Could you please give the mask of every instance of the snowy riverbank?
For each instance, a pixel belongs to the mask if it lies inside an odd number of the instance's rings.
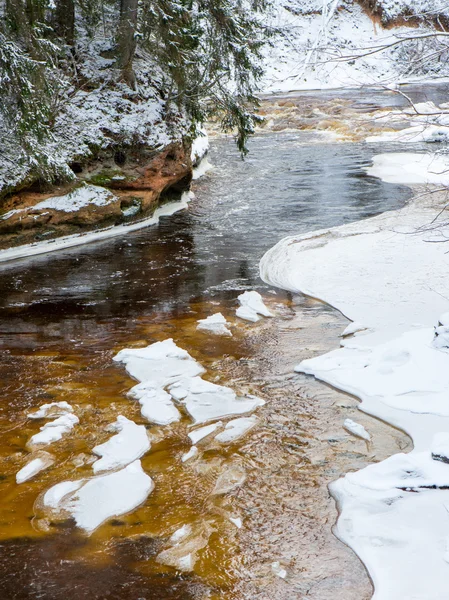
[[[387,213],[364,221],[282,240],[263,257],[260,268],[262,278],[273,285],[321,299],[339,310],[354,322],[353,335],[347,331],[340,348],[322,356],[305,360],[297,367],[297,371],[307,373],[361,399],[360,409],[408,432],[416,448],[408,455],[400,454],[336,481],[331,487],[341,512],[336,529],[336,535],[353,548],[365,564],[374,582],[376,600],[407,598],[442,600],[447,597],[446,586],[449,575],[447,547],[449,539],[449,469],[445,441],[449,436],[449,352],[440,335],[436,342],[434,328],[449,309],[449,291],[447,246],[444,242],[447,228],[426,229],[446,203],[446,196],[423,195],[419,189],[415,199],[401,210]]]

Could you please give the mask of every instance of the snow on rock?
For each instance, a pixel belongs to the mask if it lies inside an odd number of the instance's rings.
[[[344,337],[358,333],[362,331],[366,331],[364,330],[368,329],[361,324],[356,322],[353,322],[348,325],[341,334],[341,337]]]
[[[210,316],[205,319],[198,320],[197,330],[206,331],[212,333],[216,335],[228,336],[232,336],[231,332],[226,325],[228,324],[224,316],[220,312]]]
[[[209,139],[206,131],[204,128],[200,128],[197,132],[198,133],[197,137],[193,141],[191,151],[191,155],[192,165],[196,166],[202,161],[207,154],[209,149]]]
[[[449,313],[445,313],[439,317],[438,321],[438,325],[435,329],[433,343],[433,347],[440,349],[449,349]]]
[[[57,197],[53,197],[38,203],[31,208],[36,209],[53,209],[68,212],[75,212],[90,205],[101,206],[105,206],[118,199],[111,191],[105,188],[85,183],[84,184],[65,195]]]
[[[135,222],[108,227],[87,233],[69,235],[48,241],[41,241],[5,249],[0,251],[0,263],[13,261],[21,258],[39,255],[88,244],[102,240],[126,235],[128,233],[145,228],[158,223],[161,216],[168,216],[187,208],[191,197],[190,192],[184,192],[180,201],[164,204],[156,209],[152,216]]]
[[[257,422],[257,418],[254,415],[249,417],[244,417],[232,420],[227,423],[223,432],[222,432],[216,436],[215,440],[221,443],[228,443],[236,441],[242,437],[255,426]]]
[[[30,413],[26,416],[30,419],[36,419],[53,418],[58,417],[64,415],[68,413],[73,413],[73,408],[70,404],[65,401],[60,401],[42,405],[35,413]]]
[[[79,418],[71,413],[67,413],[46,424],[40,428],[40,432],[32,436],[28,442],[27,446],[46,445],[58,441],[66,434],[70,432],[75,425],[79,423]]]
[[[169,387],[172,397],[184,404],[188,412],[193,419],[195,424],[205,423],[205,422],[230,416],[248,413],[253,411],[259,406],[263,405],[264,401],[254,396],[250,395],[243,397],[238,397],[232,389],[206,381],[197,376],[183,379]]]
[[[449,432],[440,432],[436,433],[432,441],[431,450],[432,458],[445,463],[449,463]]]
[[[255,291],[245,291],[244,293],[238,296],[238,300],[241,306],[236,311],[237,317],[253,322],[257,322],[260,318],[259,315],[267,317],[273,317],[273,315],[265,305],[260,294]]]
[[[207,437],[217,430],[222,424],[221,420],[219,422],[196,429],[189,433],[188,436],[191,440],[193,445]]]
[[[190,450],[182,455],[181,460],[183,463],[188,461],[197,456],[198,456],[199,452],[197,447],[196,446],[192,446]]]
[[[117,421],[110,426],[109,429],[118,433],[104,443],[95,447],[92,452],[101,458],[93,464],[93,469],[94,473],[108,470],[121,468],[138,459],[150,449],[150,442],[144,425],[139,425],[121,415],[117,417]]]
[[[141,413],[149,422],[161,425],[166,425],[178,421],[182,418],[180,413],[173,403],[170,395],[163,389],[155,387],[152,381],[144,382],[133,387],[129,392],[130,396],[138,400],[141,406]]]
[[[168,339],[150,345],[145,348],[135,349],[125,349],[120,351],[114,358],[115,361],[124,363],[129,374],[136,379],[142,382],[146,382],[151,381],[155,388],[163,388],[183,377],[193,377],[201,374],[205,372],[204,368],[189,355],[188,352],[180,348],[174,343],[173,339]]]
[[[370,435],[363,426],[348,418],[346,418],[343,424],[344,429],[356,436],[367,441],[372,440]]]
[[[29,480],[36,476],[40,472],[46,469],[51,466],[54,462],[54,458],[51,454],[44,452],[40,452],[38,456],[29,461],[16,475],[16,481],[18,485]]]
[[[143,503],[154,488],[153,480],[142,469],[140,460],[136,460],[123,469],[109,474],[95,477],[91,479],[84,479],[77,481],[59,483],[48,490],[43,497],[43,506],[62,518],[71,516],[75,521],[77,526],[89,534],[110,518],[120,516],[133,510]]]
[[[291,291],[304,293],[332,305],[353,321],[363,323],[371,330],[342,341],[343,347],[321,356],[303,361],[297,368],[361,399],[361,409],[409,433],[416,449],[407,455],[399,454],[332,483],[331,490],[338,503],[340,515],[336,527],[336,534],[358,554],[366,566],[374,583],[376,600],[391,600],[395,598],[413,598],[417,600],[443,600],[447,597],[448,565],[446,561],[449,524],[449,466],[432,458],[433,451],[446,453],[446,439],[435,435],[449,430],[449,353],[434,346],[434,326],[440,314],[449,313],[449,258],[445,244],[427,242],[447,238],[449,231],[443,225],[439,232],[426,231],[423,225],[431,223],[442,206],[435,206],[436,198],[419,197],[399,211],[390,212],[361,222],[284,239],[264,255],[260,264],[261,276],[265,281]],[[401,158],[398,164],[408,164],[409,156]],[[423,168],[424,179],[434,176]],[[394,155],[389,155],[390,165],[395,159]],[[398,174],[393,168],[390,173],[397,178]]]

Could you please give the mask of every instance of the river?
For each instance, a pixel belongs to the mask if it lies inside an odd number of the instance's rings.
[[[342,580],[346,586],[345,600],[370,597],[370,584],[358,559],[331,536],[330,529],[336,511],[326,492],[327,482],[349,468],[358,468],[371,458],[390,454],[388,444],[404,447],[408,442],[402,434],[384,434],[385,449],[368,448],[337,430],[342,411],[356,411],[356,402],[291,373],[292,365],[304,354],[326,350],[336,344],[345,318],[317,302],[267,288],[258,277],[258,262],[265,251],[286,235],[320,229],[368,217],[403,205],[411,194],[408,188],[386,184],[364,174],[379,147],[360,143],[333,144],[326,135],[306,131],[258,134],[250,141],[248,157],[242,162],[230,137],[214,138],[209,157],[215,169],[194,184],[195,197],[187,210],[162,219],[158,225],[114,239],[0,266],[0,393],[0,462],[0,586],[2,598],[38,599],[236,598],[301,598],[305,593],[320,600],[339,597]],[[91,475],[90,448],[107,437],[103,429],[120,414],[145,424],[135,403],[125,396],[134,383],[111,358],[123,347],[138,347],[170,337],[207,367],[209,380],[252,391],[267,400],[259,427],[242,442],[226,448],[209,447],[196,467],[183,467],[178,456],[189,448],[184,421],[162,434],[160,428],[147,426],[153,438],[152,449],[141,461],[157,485],[147,502],[134,512],[104,524],[88,539],[69,522],[53,523],[40,511],[39,496],[58,481]],[[81,422],[71,435],[48,448],[56,458],[55,466],[19,486],[14,478],[27,457],[26,442],[38,427],[25,414],[45,402],[66,400],[74,406]],[[213,530],[192,573],[183,574],[154,560],[170,534],[180,525],[208,522]],[[260,291],[277,318],[252,325],[235,319],[236,296],[247,288]],[[236,459],[244,461],[249,483],[225,497],[211,498],[210,490],[225,464]],[[196,321],[219,310],[230,319],[235,334],[231,339],[209,336],[196,331]],[[280,546],[291,572],[289,592],[269,569],[276,545]],[[318,566],[320,552],[326,548],[337,567]],[[230,528],[227,516],[234,512],[243,516],[243,529]]]

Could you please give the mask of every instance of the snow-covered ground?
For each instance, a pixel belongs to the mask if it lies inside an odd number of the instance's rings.
[[[282,34],[274,38],[272,46],[266,50],[265,64],[266,73],[261,86],[263,92],[287,92],[292,90],[319,89],[376,85],[388,85],[449,75],[447,60],[438,61],[432,60],[439,41],[429,38],[392,46],[395,42],[411,35],[421,35],[433,30],[429,27],[412,28],[403,26],[385,29],[369,17],[359,4],[352,0],[277,0],[267,20],[268,24]],[[428,0],[383,0],[376,3],[388,20],[393,19],[403,14],[410,15],[448,14],[447,2]],[[372,48],[380,46],[391,46],[382,53],[371,53]]]
[[[449,465],[444,462],[449,421],[449,343],[445,336],[445,314],[449,309],[449,257],[445,241],[449,229],[443,226],[437,229],[426,227],[446,205],[446,198],[428,194],[416,196],[415,200],[401,210],[388,213],[361,222],[284,239],[266,253],[261,262],[261,276],[268,283],[320,299],[335,307],[357,324],[352,335],[346,331],[340,349],[303,361],[295,370],[307,373],[360,398],[362,410],[406,431],[413,438],[414,450],[407,455],[399,454],[338,480],[330,488],[341,510],[335,533],[356,551],[366,566],[374,583],[376,600],[408,599],[423,600],[446,600],[449,577]],[[410,172],[402,176],[396,172],[396,181],[408,183]],[[402,154],[399,162],[407,165],[407,154]],[[393,164],[399,160],[393,153],[389,161]],[[427,173],[427,180],[432,182],[432,173]],[[381,177],[383,170],[378,168],[376,174]]]

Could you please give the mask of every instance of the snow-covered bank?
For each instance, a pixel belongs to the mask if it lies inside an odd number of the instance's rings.
[[[447,598],[449,520],[447,510],[449,503],[449,465],[436,460],[441,452],[441,433],[449,431],[449,350],[435,343],[434,330],[440,315],[449,310],[449,258],[446,244],[439,243],[449,231],[426,231],[421,227],[429,224],[445,204],[444,196],[437,204],[435,195],[418,196],[401,210],[381,215],[362,222],[284,239],[266,253],[261,262],[261,276],[268,283],[296,292],[301,292],[327,302],[358,324],[355,335],[344,339],[341,348],[322,356],[303,361],[297,368],[361,399],[360,408],[408,432],[414,440],[415,448],[409,455],[396,455],[385,461],[344,477],[330,486],[341,511],[335,533],[356,551],[367,567],[375,585],[375,599],[382,600],[409,598],[424,600],[442,600]]]
[[[185,192],[179,201],[165,204],[156,209],[151,217],[133,223],[114,226],[83,234],[76,234],[63,237],[48,241],[41,241],[34,243],[16,247],[0,250],[0,263],[62,250],[123,235],[158,223],[160,218],[164,216],[169,216],[181,210],[186,209],[191,196],[191,192]]]

